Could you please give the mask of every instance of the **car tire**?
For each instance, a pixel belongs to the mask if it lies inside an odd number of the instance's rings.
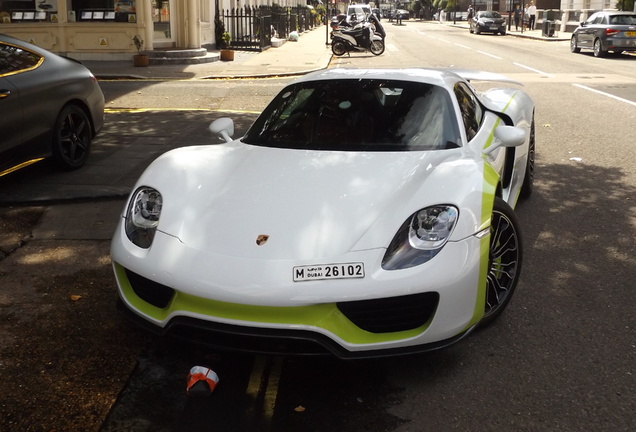
[[[478,26],[477,28],[476,26],[475,30],[475,34],[479,35],[481,32]]]
[[[506,31],[502,31],[499,33],[503,36],[507,35],[506,34]]]
[[[521,272],[522,256],[522,241],[519,222],[512,208],[500,197],[495,197],[491,220],[489,258],[484,315],[479,325],[483,327],[488,325],[500,316],[512,298]]]
[[[377,56],[382,54],[385,50],[385,46],[383,42],[381,41],[375,40],[377,41],[372,41],[370,46],[370,50],[372,54]]]
[[[332,53],[337,56],[341,56],[345,54],[346,52],[346,47],[344,43],[340,41],[337,41],[332,44]]]
[[[91,123],[87,114],[82,108],[76,105],[67,105],[62,110],[58,116],[54,127],[52,149],[53,161],[60,168],[70,170],[77,169],[85,165],[90,153],[93,135]]]
[[[578,43],[577,36],[575,35],[573,35],[570,41],[570,51],[573,53],[580,53],[581,49],[578,47]]]
[[[535,156],[535,125],[534,114],[531,123],[530,132],[528,154],[528,160],[525,171],[524,180],[521,187],[520,194],[520,198],[524,199],[528,199],[531,195],[533,191],[534,187]]]
[[[602,58],[606,56],[607,52],[608,51],[603,50],[602,43],[601,41],[598,37],[594,42],[594,55],[595,57]]]

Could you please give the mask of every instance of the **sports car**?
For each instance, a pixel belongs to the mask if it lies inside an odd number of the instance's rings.
[[[0,177],[49,157],[58,168],[66,170],[81,168],[88,160],[93,139],[103,126],[104,118],[104,95],[95,77],[87,68],[77,61],[57,55],[31,44],[0,33]]]
[[[516,84],[477,92],[474,80],[507,82],[505,77],[489,73],[440,69],[333,69],[307,75],[282,89],[242,137],[234,140],[234,124],[228,117],[215,120],[209,127],[223,142],[212,145],[177,148],[158,157],[139,178],[124,208],[112,242],[111,254],[122,310],[142,324],[162,334],[170,334],[224,348],[272,353],[331,354],[343,358],[372,357],[438,349],[459,341],[477,327],[494,321],[509,303],[519,279],[522,262],[522,241],[519,223],[513,210],[519,198],[531,195],[534,171],[534,103]]]

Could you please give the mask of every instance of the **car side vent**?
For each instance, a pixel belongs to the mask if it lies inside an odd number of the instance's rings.
[[[337,307],[349,320],[362,329],[374,333],[384,333],[410,330],[422,326],[428,322],[436,310],[439,300],[439,294],[434,292],[428,292],[419,294],[379,299],[337,303]]]
[[[133,290],[138,297],[150,304],[161,309],[167,307],[175,292],[173,289],[148,279],[131,271],[126,269],[126,275]]]

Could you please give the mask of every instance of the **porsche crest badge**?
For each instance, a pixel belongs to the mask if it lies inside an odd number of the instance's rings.
[[[269,237],[268,235],[259,235],[256,240],[256,244],[259,246],[261,246],[265,244],[268,241]]]

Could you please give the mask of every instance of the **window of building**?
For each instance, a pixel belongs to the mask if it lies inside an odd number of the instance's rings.
[[[136,22],[136,0],[0,0],[0,24],[38,22],[58,22],[58,3],[65,2],[68,13],[69,22],[80,21],[105,22]]]
[[[49,11],[53,6],[57,7],[56,0],[53,0],[53,5],[46,1],[36,4],[36,0],[0,0],[0,24],[27,22],[34,22],[49,21],[50,17]]]
[[[71,11],[70,16],[74,16],[75,21],[112,22],[136,22],[136,0],[66,0],[69,11]]]

